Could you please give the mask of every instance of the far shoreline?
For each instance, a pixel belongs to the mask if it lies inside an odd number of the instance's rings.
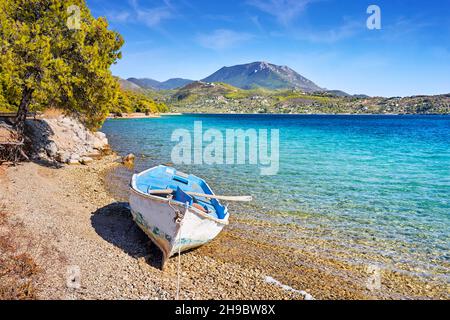
[[[416,113],[392,113],[372,114],[336,113],[220,113],[198,112],[170,112],[168,113],[151,114],[139,113],[125,113],[120,116],[115,116],[112,114],[107,117],[106,120],[116,120],[139,119],[152,119],[159,118],[167,116],[174,116],[197,115],[214,115],[219,116],[224,115],[247,116],[263,115],[264,116],[338,116],[352,116],[361,117],[366,116],[370,117],[383,116],[396,116],[400,117],[417,116],[450,116],[450,114],[430,113],[426,114]]]
[[[184,115],[181,113],[176,113],[172,112],[168,113],[148,114],[137,112],[133,113],[123,113],[121,116],[117,116],[113,114],[109,115],[106,119],[138,119],[155,118],[159,118],[163,116],[175,116]]]
[[[292,116],[450,116],[450,114],[431,113],[427,114],[413,113],[406,114],[394,113],[372,114],[367,113],[367,114],[342,113],[228,113],[214,113],[190,112],[188,113],[161,114],[161,116],[168,115],[269,115]]]
[[[150,118],[158,118],[161,116],[158,114],[149,114],[137,112],[135,113],[123,113],[119,116],[112,114],[111,114],[105,119],[131,119]]]

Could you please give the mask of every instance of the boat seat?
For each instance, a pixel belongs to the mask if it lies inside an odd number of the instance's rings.
[[[184,203],[188,202],[191,206],[194,202],[198,203],[207,209],[212,217],[219,219],[223,219],[226,215],[226,208],[221,205],[216,199],[207,199],[203,197],[194,197],[190,196],[185,192],[192,192],[206,194],[211,194],[212,192],[205,182],[201,179],[193,175],[188,175],[171,168],[163,166],[159,166],[138,177],[136,181],[136,188],[143,193],[147,194],[149,190],[159,190],[170,189],[175,190],[174,199],[180,202]]]

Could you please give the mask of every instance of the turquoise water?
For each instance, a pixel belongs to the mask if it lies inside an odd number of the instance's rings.
[[[256,200],[250,204],[232,204],[230,208],[236,214],[252,215],[259,218],[274,217],[279,221],[300,224],[304,229],[302,239],[312,247],[317,236],[330,245],[333,254],[350,250],[360,253],[353,258],[379,263],[425,276],[450,277],[450,116],[336,116],[298,115],[182,115],[151,119],[107,120],[102,130],[107,134],[113,148],[121,154],[133,153],[137,155],[136,171],[158,164],[171,162],[171,152],[176,143],[171,141],[171,133],[177,129],[193,129],[195,121],[202,121],[203,129],[215,128],[224,133],[226,129],[280,129],[279,172],[273,176],[261,176],[258,165],[176,165],[181,170],[194,173],[206,179],[218,194],[251,194]],[[286,238],[299,236],[294,234],[286,234]]]

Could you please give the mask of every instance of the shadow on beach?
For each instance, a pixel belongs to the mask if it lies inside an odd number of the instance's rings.
[[[136,224],[133,220],[127,203],[123,202],[116,202],[100,208],[93,213],[91,217],[91,223],[97,233],[105,240],[119,248],[134,258],[145,258],[148,264],[156,268],[161,269],[162,261],[162,254],[158,248],[151,242],[147,236]]]
[[[40,157],[36,157],[40,152],[45,151],[52,141],[51,137],[55,134],[53,130],[47,122],[39,120],[26,120],[25,133],[26,137],[25,142],[25,148],[28,154],[32,155],[30,160],[35,163],[41,166],[47,167],[53,169],[57,169],[62,168],[62,165],[55,160],[47,159]]]

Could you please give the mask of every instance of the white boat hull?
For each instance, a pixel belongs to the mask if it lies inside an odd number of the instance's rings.
[[[161,250],[163,254],[163,267],[168,258],[179,252],[181,252],[198,247],[214,239],[228,223],[228,215],[223,219],[219,220],[193,207],[187,207],[182,203],[164,198],[143,193],[131,188],[130,201],[130,205],[133,218],[137,224]]]

